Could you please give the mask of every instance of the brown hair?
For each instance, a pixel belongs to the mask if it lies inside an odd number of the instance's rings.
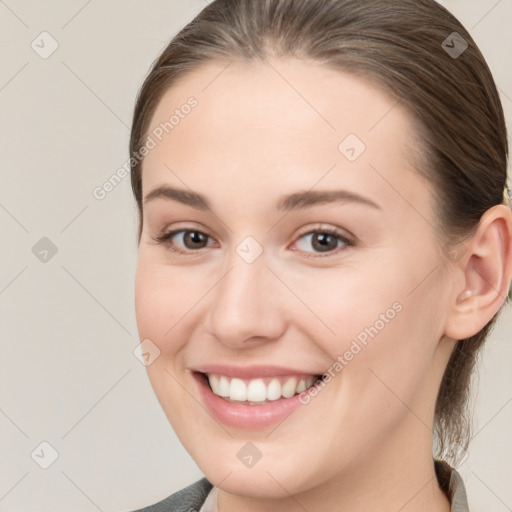
[[[447,241],[462,240],[470,234],[486,210],[502,202],[507,175],[508,144],[505,120],[497,89],[485,60],[469,33],[452,14],[433,0],[246,0],[214,0],[175,36],[154,63],[138,95],[134,111],[129,154],[134,155],[143,144],[153,115],[162,96],[176,81],[206,62],[216,60],[263,61],[271,56],[313,59],[333,68],[367,77],[407,108],[415,122],[422,149],[416,170],[433,184],[436,191],[435,206],[439,231]],[[461,447],[466,449],[470,441],[471,423],[468,408],[471,375],[479,350],[499,315],[495,316],[478,334],[458,342],[450,358],[440,388],[435,409],[435,431],[438,443],[437,455],[456,462]],[[143,223],[141,160],[133,160],[131,182],[139,213],[139,244]]]

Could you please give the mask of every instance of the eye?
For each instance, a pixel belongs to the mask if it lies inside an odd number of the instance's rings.
[[[333,253],[340,252],[337,250],[356,245],[340,231],[334,228],[318,228],[305,233],[300,236],[295,244],[299,246],[299,251],[307,253],[326,253],[327,256]],[[208,247],[208,241],[213,239],[205,233],[195,229],[181,229],[168,232],[152,239],[177,253],[184,254],[191,254],[204,248]],[[308,251],[307,246],[313,247],[313,251]]]
[[[308,253],[328,253],[327,256],[333,253],[340,252],[336,249],[353,246],[355,244],[350,240],[340,231],[334,228],[318,228],[301,235],[296,243],[299,245],[299,250]],[[312,247],[314,251],[308,251],[307,247]]]
[[[207,245],[207,241],[212,238],[208,235],[198,230],[193,230],[182,229],[178,230],[174,230],[157,237],[152,237],[155,241],[178,253],[185,254],[205,248]],[[181,248],[176,246],[176,242],[172,239],[181,240]]]

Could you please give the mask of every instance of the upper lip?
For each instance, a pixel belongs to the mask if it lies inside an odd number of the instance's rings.
[[[192,370],[200,373],[220,375],[233,378],[239,378],[252,379],[260,377],[294,376],[305,375],[321,375],[317,372],[313,372],[282,367],[264,365],[244,366],[239,366],[216,364],[208,364],[194,367]]]

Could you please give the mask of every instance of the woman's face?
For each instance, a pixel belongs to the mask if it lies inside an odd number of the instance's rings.
[[[290,59],[261,64],[211,63],[191,73],[167,92],[154,114],[149,133],[155,143],[145,158],[142,181],[144,198],[161,186],[183,191],[155,193],[145,202],[136,278],[136,311],[139,334],[149,351],[147,371],[156,395],[180,440],[209,480],[231,493],[278,498],[328,484],[388,464],[429,453],[435,397],[452,345],[443,335],[451,283],[450,268],[435,238],[431,188],[410,166],[413,129],[405,109],[365,80],[311,63]],[[303,387],[324,373],[325,379],[306,392]],[[216,394],[211,391],[204,374],[210,374]],[[170,232],[177,232],[161,243],[154,240]]]

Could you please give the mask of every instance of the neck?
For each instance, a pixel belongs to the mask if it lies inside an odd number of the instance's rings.
[[[315,487],[287,497],[278,499],[258,498],[234,495],[218,489],[218,512],[265,512],[270,510],[274,512],[312,512],[328,510],[335,512],[366,512],[370,510],[386,512],[393,510],[403,512],[450,512],[449,500],[439,486],[435,472],[432,454],[432,434],[415,417],[410,416],[392,442],[388,439],[385,445],[381,444],[379,450],[362,456],[330,479]],[[272,486],[277,483],[273,479]]]

